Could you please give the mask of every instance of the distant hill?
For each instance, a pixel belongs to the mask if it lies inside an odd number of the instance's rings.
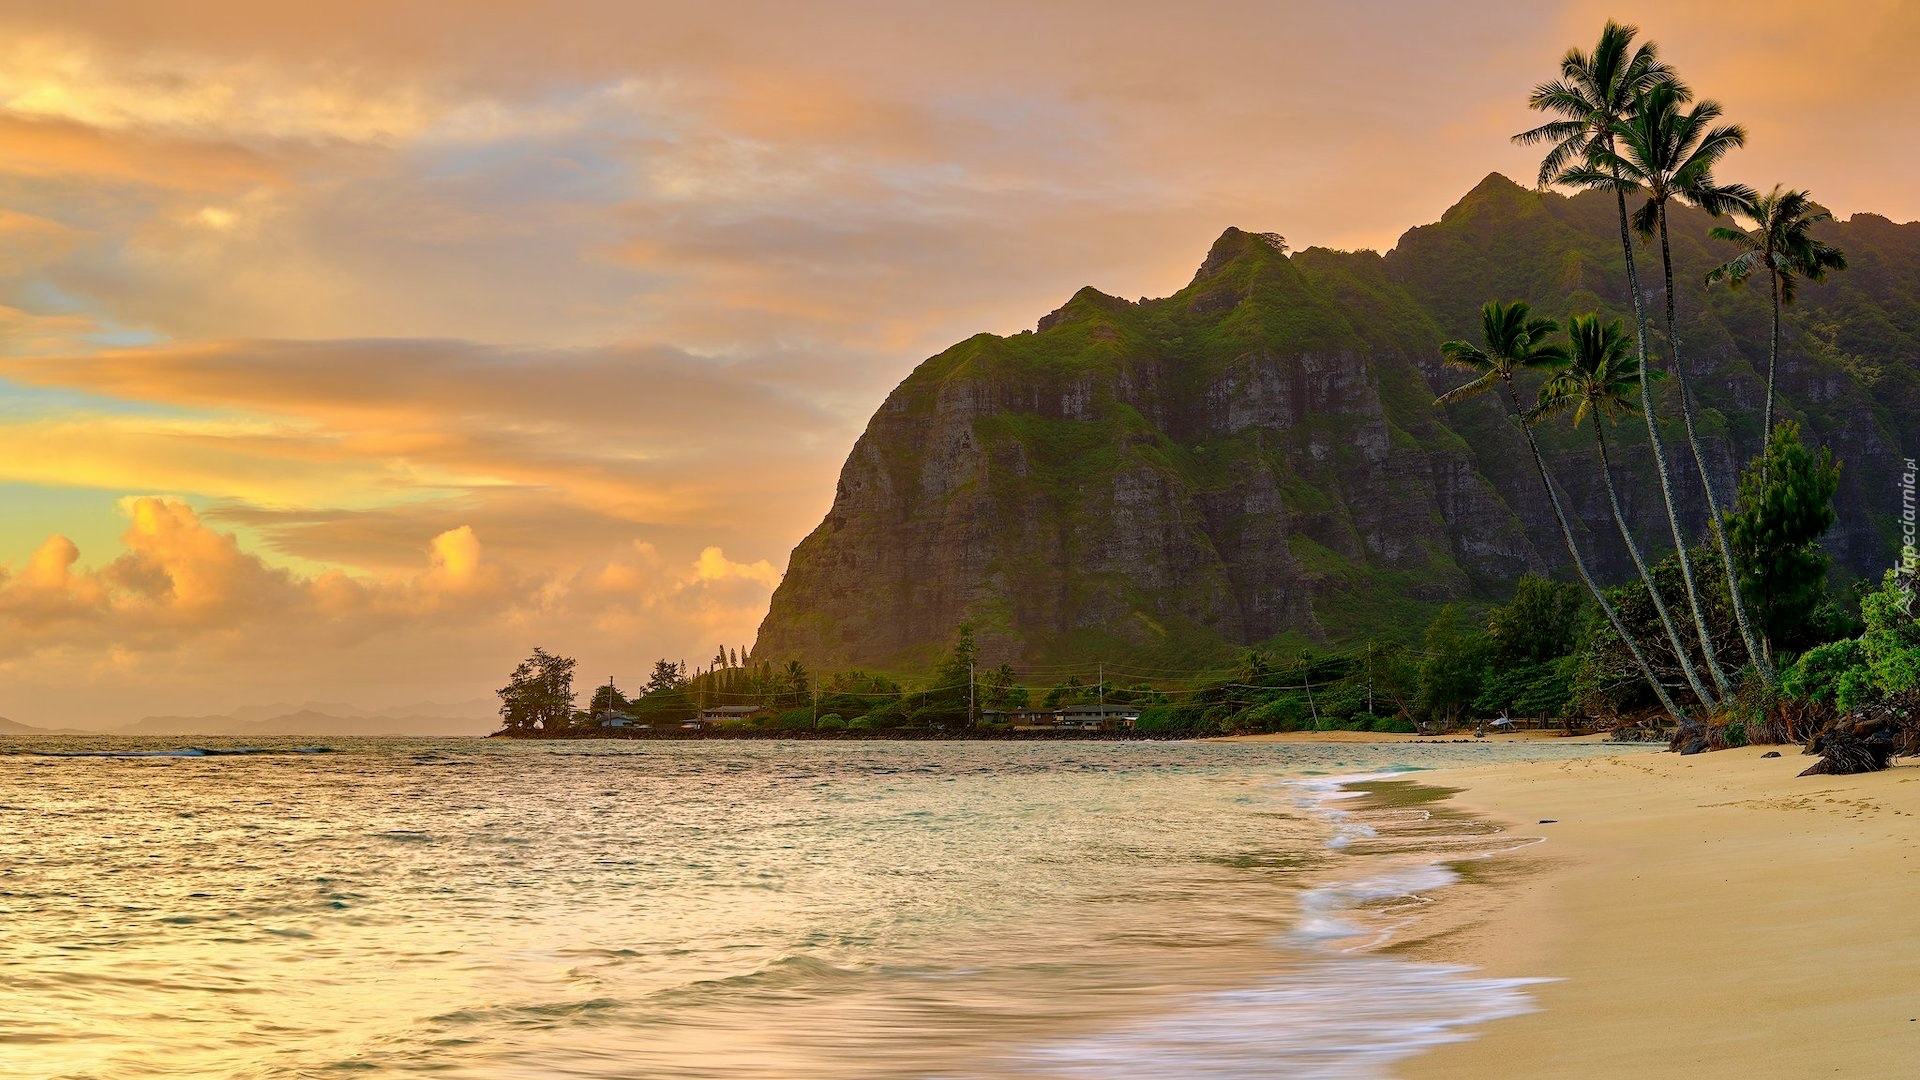
[[[0,717],[0,735],[48,735],[85,734],[77,729],[66,728],[52,729],[23,724]]]
[[[419,736],[482,736],[499,728],[497,717],[360,714],[343,716],[311,710],[300,710],[280,715],[256,719],[242,719],[232,715],[176,716],[151,716],[113,730],[112,734],[141,735],[249,737],[414,735]]]
[[[1556,319],[1590,311],[1631,318],[1613,198],[1536,192],[1492,174],[1434,223],[1409,230],[1391,252],[1287,251],[1276,236],[1227,229],[1186,288],[1166,298],[1130,301],[1085,287],[1029,333],[975,336],[922,363],[887,397],[850,453],[825,520],[794,550],[753,649],[755,660],[891,670],[921,669],[971,621],[986,663],[1087,663],[1095,659],[1179,667],[1220,661],[1244,645],[1338,645],[1370,637],[1414,639],[1441,603],[1503,599],[1522,572],[1565,571],[1566,554],[1519,440],[1497,399],[1437,409],[1433,397],[1463,379],[1440,365],[1441,341],[1477,337],[1483,301],[1523,299]],[[1874,575],[1896,557],[1900,448],[1920,445],[1920,226],[1863,213],[1819,229],[1852,263],[1825,284],[1805,284],[1787,319],[1779,386],[1784,412],[1843,460],[1837,526],[1825,541],[1841,575]],[[1683,347],[1710,473],[1730,504],[1737,470],[1758,451],[1768,345],[1767,289],[1704,289],[1704,273],[1734,252],[1708,238],[1708,216],[1676,206],[1671,228]],[[1613,581],[1632,575],[1591,456],[1591,437],[1557,422],[1542,435],[1596,567]],[[1671,547],[1642,424],[1616,427],[1613,452],[1628,519],[1653,550]],[[1673,379],[1660,385],[1677,497],[1696,536],[1705,526],[1699,476],[1683,446]],[[1658,247],[1640,248],[1649,312],[1664,309]]]

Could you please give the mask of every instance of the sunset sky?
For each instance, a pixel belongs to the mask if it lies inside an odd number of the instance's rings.
[[[0,716],[38,725],[92,725],[307,697],[377,706],[485,697],[534,644],[580,657],[583,681],[637,682],[658,656],[703,663],[719,644],[748,645],[791,548],[826,511],[839,464],[873,408],[919,360],[974,332],[1018,332],[1086,283],[1129,298],[1177,290],[1224,226],[1283,232],[1294,246],[1387,247],[1494,170],[1531,182],[1536,158],[1506,138],[1532,122],[1525,92],[1609,16],[1640,24],[1693,84],[1752,132],[1724,179],[1806,186],[1837,212],[1919,218],[1920,9],[1899,2],[1723,5],[1494,3],[1444,15],[1421,3],[927,3],[77,2],[0,5]]]

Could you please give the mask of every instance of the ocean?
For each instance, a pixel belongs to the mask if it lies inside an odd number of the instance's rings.
[[[1349,777],[1416,779],[1433,767],[1619,752],[1620,748],[1561,742],[1340,744],[909,742],[558,742],[362,739],[241,745],[216,741],[35,738],[0,741],[0,1077],[29,1078],[247,1077],[696,1078],[1365,1078],[1390,1076],[1397,1061],[1531,1007],[1527,983],[1379,953],[1453,876],[1443,863],[1528,841],[1403,797],[1350,797]]]

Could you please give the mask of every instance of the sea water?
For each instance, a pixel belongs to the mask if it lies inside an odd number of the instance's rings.
[[[1406,1056],[1530,1007],[1526,984],[1372,952],[1451,879],[1443,863],[1522,841],[1420,808],[1345,802],[1343,777],[1616,750],[1568,743],[1331,745],[1185,743],[561,742],[387,739],[275,744],[34,738],[0,742],[0,1076],[28,1078],[431,1076],[486,1078],[1384,1077]]]

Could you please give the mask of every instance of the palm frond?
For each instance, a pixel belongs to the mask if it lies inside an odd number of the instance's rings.
[[[1446,406],[1490,391],[1500,384],[1500,376],[1496,371],[1490,370],[1475,379],[1443,394],[1435,399],[1435,406]]]

